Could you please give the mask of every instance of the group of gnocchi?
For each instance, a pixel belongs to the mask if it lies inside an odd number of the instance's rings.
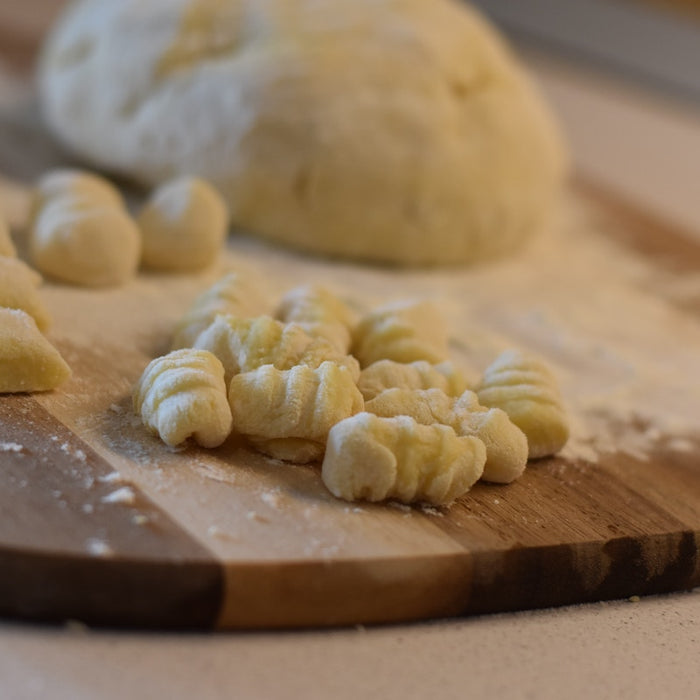
[[[191,439],[206,448],[221,445],[233,432],[265,455],[292,462],[322,461],[321,473],[324,484],[337,497],[347,500],[419,502],[444,506],[468,491],[478,479],[507,484],[522,474],[529,459],[555,454],[568,440],[568,425],[554,376],[540,360],[515,350],[502,353],[471,388],[461,371],[448,360],[448,335],[445,324],[432,303],[399,303],[376,309],[358,319],[346,303],[323,287],[307,286],[291,290],[274,311],[244,276],[231,272],[197,298],[174,330],[172,352],[149,363],[133,391],[134,407],[147,428],[172,447]]]
[[[28,253],[34,265],[41,273],[66,283],[90,287],[120,286],[134,275],[140,264],[148,268],[173,272],[197,270],[213,262],[223,245],[227,228],[227,210],[222,198],[210,185],[200,179],[189,177],[168,181],[153,192],[135,218],[130,215],[120,192],[108,180],[90,173],[73,170],[54,170],[40,178],[33,192],[27,229]],[[70,370],[58,352],[41,333],[49,326],[49,316],[37,293],[42,277],[18,258],[7,225],[0,219],[0,393],[41,391],[55,388],[70,375]]]

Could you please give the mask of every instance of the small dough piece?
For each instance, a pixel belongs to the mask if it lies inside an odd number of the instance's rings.
[[[362,412],[335,425],[330,431],[322,469],[322,481],[336,497],[351,501],[362,499],[373,501],[395,499],[405,503],[424,502],[436,505],[446,505],[469,490],[482,474],[486,458],[486,448],[478,438],[471,436],[458,437],[451,427],[439,424],[421,425],[409,416],[382,418],[367,412]]]
[[[121,285],[133,276],[138,266],[141,245],[139,231],[125,209],[76,196],[64,196],[51,200],[39,211],[30,240],[30,250],[33,260],[40,271],[61,281],[83,286],[102,287]]]
[[[281,371],[302,363],[316,368],[324,361],[333,361],[347,367],[355,380],[359,377],[359,367],[355,358],[341,353],[323,338],[312,338],[297,324],[286,324],[265,315],[250,319],[244,319],[228,315],[221,315],[195,339],[194,347],[209,350],[219,358],[225,369],[227,383],[235,374],[251,371],[269,363]]]
[[[556,379],[550,369],[540,360],[528,354],[513,349],[503,353],[487,368],[479,385],[476,390],[480,403],[485,406],[499,408],[506,412],[510,418],[527,436],[530,459],[552,455],[562,449],[569,437],[569,428]]]
[[[190,308],[178,323],[173,334],[172,349],[192,346],[201,332],[213,323],[217,315],[229,315],[241,318],[249,318],[258,316],[267,312],[270,305],[266,295],[253,278],[238,272],[232,272],[225,275],[195,299]]]
[[[426,301],[418,302],[403,301],[376,309],[362,318],[354,330],[352,352],[359,361],[362,368],[383,359],[388,359],[402,363],[409,363],[420,360],[435,364],[445,361],[448,355],[448,335],[445,321],[434,304]]]
[[[33,317],[38,327],[42,332],[46,332],[50,324],[50,317],[38,292],[42,280],[39,274],[17,258],[0,257],[0,307],[23,310]]]
[[[340,421],[363,410],[364,403],[350,371],[345,367],[326,361],[315,369],[303,364],[284,371],[269,365],[233,377],[229,389],[229,398],[235,431],[248,437],[259,450],[274,457],[302,463],[320,458],[324,451],[329,429]]]
[[[133,392],[134,409],[150,432],[158,435],[169,446],[177,446],[191,437],[202,447],[216,447],[222,444],[230,434],[232,419],[226,393],[223,367],[215,356],[205,350],[181,349],[162,357],[154,359],[145,369]]]
[[[1,213],[0,214],[0,257],[16,257],[16,250],[10,235],[9,227]]]
[[[110,182],[106,179],[93,173],[76,169],[65,168],[47,171],[36,183],[33,194],[33,201],[31,206],[32,220],[48,202],[55,199],[67,197],[80,199],[95,204],[125,208],[125,202],[119,190]]]
[[[351,338],[351,330],[355,322],[355,316],[351,309],[339,298],[327,289],[318,285],[306,285],[291,290],[284,296],[277,309],[276,317],[287,323],[293,322],[299,325],[312,337],[324,337],[342,352],[347,354],[350,350]]]
[[[34,392],[51,390],[63,383],[71,374],[71,370],[53,345],[43,336],[32,317],[24,311],[16,309],[0,308],[0,393]]]
[[[165,183],[156,189],[139,213],[137,220],[143,239],[142,261],[144,266],[157,270],[183,272],[201,269],[213,263],[223,247],[227,231],[228,214],[225,202],[214,188],[202,179],[191,177],[182,177]]]
[[[467,390],[458,397],[452,397],[435,388],[424,390],[393,388],[386,390],[365,404],[365,410],[379,416],[388,417],[406,414],[425,426],[437,423],[452,427],[458,436],[473,435],[484,443],[487,455],[482,478],[493,483],[510,483],[524,473],[528,458],[528,444],[526,436],[508,417],[504,411],[496,408],[489,409],[481,406],[475,393]]]
[[[463,373],[449,361],[442,362],[434,365],[423,360],[407,363],[401,363],[390,360],[378,360],[362,370],[357,385],[367,402],[388,388],[417,389],[439,389],[450,396],[460,396],[468,387],[468,383]]]

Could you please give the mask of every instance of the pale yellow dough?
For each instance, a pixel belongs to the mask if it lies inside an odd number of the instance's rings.
[[[76,195],[57,196],[47,201],[37,214],[30,240],[30,252],[34,263],[41,272],[58,280],[82,286],[103,287],[122,285],[134,275],[139,263],[141,244],[140,234],[135,224],[123,207]]]
[[[145,426],[170,446],[177,446],[191,438],[201,446],[214,447],[221,445],[231,432],[231,413],[227,399],[223,367],[216,357],[206,351],[189,349],[181,349],[154,360],[148,365],[134,388],[133,397],[134,410],[141,418]]]
[[[35,216],[48,202],[57,198],[71,197],[108,206],[125,207],[125,202],[119,190],[108,180],[94,173],[76,169],[65,168],[50,170],[43,174],[34,187],[32,206],[32,215]]]
[[[5,257],[0,257],[0,307],[22,310],[32,316],[38,327],[42,332],[46,331],[50,324],[50,316],[39,294],[38,289],[42,280],[39,274],[17,258]]]
[[[236,375],[231,381],[228,395],[233,417],[234,430],[250,439],[260,451],[277,458],[298,462],[305,462],[317,459],[323,454],[329,430],[338,422],[363,410],[364,403],[350,370],[327,360],[315,368],[300,364],[288,370],[279,370],[271,365],[265,365],[253,371]]]
[[[406,503],[423,502],[435,505],[447,505],[468,491],[482,474],[486,458],[486,449],[482,441],[472,436],[458,437],[451,427],[439,424],[421,425],[409,416],[382,418],[367,412],[362,412],[338,423],[331,429],[322,466],[322,479],[327,488],[337,497],[350,501],[362,499],[372,501],[395,499]]]
[[[180,272],[197,270],[213,263],[221,252],[227,231],[228,213],[224,202],[218,192],[203,179],[191,177],[182,177],[163,184],[153,192],[141,210],[137,218],[143,241],[142,262],[147,267],[158,270]]]
[[[569,437],[569,426],[556,379],[550,369],[539,359],[529,354],[514,350],[503,352],[485,371],[482,379],[476,390],[479,400],[483,405],[502,409],[527,437],[530,458],[550,456],[562,449]]]
[[[51,390],[57,387],[70,376],[71,370],[56,349],[42,334],[31,316],[24,311],[16,309],[0,308],[0,393],[34,392]]]
[[[152,186],[180,175],[195,173],[211,182],[225,195],[236,227],[312,253],[410,265],[458,264],[513,253],[545,224],[567,166],[564,147],[554,120],[538,92],[495,29],[464,1],[444,0],[85,0],[72,4],[47,41],[39,73],[41,101],[48,125],[61,141],[84,158]]]

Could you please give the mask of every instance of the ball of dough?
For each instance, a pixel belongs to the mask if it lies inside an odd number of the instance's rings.
[[[61,281],[83,286],[102,287],[121,285],[134,275],[140,259],[140,234],[135,223],[123,208],[92,203],[79,197],[59,197],[48,202],[39,212],[30,239],[30,253],[37,268],[45,274]]]
[[[164,184],[155,190],[139,214],[137,221],[142,235],[142,261],[145,266],[155,269],[171,271],[186,271],[199,269],[214,262],[223,245],[227,230],[227,210],[224,202],[216,190],[203,180],[190,177],[182,177]]]
[[[39,73],[43,111],[55,135],[84,158],[151,185],[180,174],[195,173],[213,183],[226,197],[235,226],[313,253],[410,265],[451,264],[477,261],[512,252],[544,224],[564,174],[566,158],[556,125],[539,95],[493,28],[474,10],[458,0],[178,0],[84,0],[71,7],[50,36]]]

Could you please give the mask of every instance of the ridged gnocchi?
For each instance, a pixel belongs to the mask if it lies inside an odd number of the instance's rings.
[[[280,370],[271,365],[262,366],[255,370],[234,376],[229,387],[229,401],[233,418],[233,431],[245,436],[262,452],[277,458],[298,462],[305,462],[317,459],[323,454],[328,433],[334,424],[362,410],[363,400],[348,369],[327,360],[315,368],[304,365],[297,365],[288,370]]]
[[[301,364],[316,367],[326,360],[334,361],[347,367],[355,380],[359,375],[359,367],[354,357],[343,355],[324,338],[312,338],[297,324],[286,324],[267,316],[245,319],[227,315],[220,315],[215,318],[214,322],[197,337],[193,347],[210,350],[220,359],[225,369],[227,382],[236,374],[250,371],[267,364],[273,364],[275,368],[285,370]]]
[[[70,369],[55,347],[43,336],[32,317],[24,311],[18,309],[0,308],[0,393],[31,392],[51,390],[63,383],[71,374]]]
[[[181,349],[155,359],[147,366],[133,390],[133,403],[136,414],[140,416],[145,426],[170,446],[178,446],[190,437],[203,447],[216,447],[223,443],[231,432],[232,418],[227,396],[223,367],[218,359],[210,353],[202,350]]]
[[[365,410],[379,416],[388,417],[407,415],[424,425],[441,424],[451,426],[459,436],[471,435],[480,439],[486,447],[486,458],[482,478],[487,481],[499,483],[510,483],[521,475],[526,468],[528,456],[528,444],[525,435],[508,417],[504,411],[496,408],[489,409],[481,406],[475,393],[467,390],[458,397],[450,397],[438,388],[423,390],[394,388],[388,389],[365,403]]]
[[[537,358],[516,350],[503,352],[486,370],[476,390],[480,403],[488,407],[501,408],[525,434],[528,441],[530,458],[549,456],[556,453],[566,444],[569,434],[568,422],[562,403],[556,379],[549,368]]]
[[[40,275],[19,259],[12,257],[0,257],[0,307],[6,307],[12,309],[20,309],[32,316],[38,327],[42,332],[46,331],[50,324],[50,318],[45,306],[39,295],[38,289],[42,280]]]
[[[181,177],[164,183],[153,192],[139,213],[137,219],[143,241],[142,262],[146,267],[167,271],[188,271],[200,269],[211,264],[221,251],[227,233],[228,213],[226,205],[220,194],[206,181],[193,177]]]
[[[461,371],[448,361],[437,364],[432,364],[423,360],[407,363],[401,363],[390,360],[380,360],[361,370],[358,382],[358,387],[366,400],[370,400],[385,390],[391,388],[414,389],[427,389],[434,388],[439,389],[451,396],[460,396],[468,387],[467,380]]]
[[[425,302],[400,302],[376,309],[364,316],[355,327],[353,334],[352,353],[359,361],[362,368],[383,359],[388,359],[402,363],[409,363],[420,360],[435,364],[445,361],[448,357],[448,336],[445,322],[433,303]]]
[[[293,322],[299,325],[312,337],[323,337],[333,344],[338,350],[346,354],[349,352],[351,341],[351,330],[354,324],[354,315],[350,308],[340,299],[327,289],[317,285],[307,285],[290,290],[282,299],[275,314],[277,318],[287,323]]]
[[[189,309],[177,324],[173,336],[171,349],[191,347],[201,332],[207,328],[215,319],[217,315],[229,315],[241,318],[249,318],[264,314],[268,307],[268,301],[264,292],[254,280],[240,272],[229,272],[196,298]]]
[[[439,424],[422,425],[409,416],[385,418],[366,412],[361,412],[336,424],[330,431],[322,467],[322,478],[325,485],[336,497],[351,501],[361,499],[372,501],[395,499],[405,503],[423,502],[435,505],[446,505],[469,490],[481,476],[486,459],[486,448],[478,438],[471,436],[458,437],[451,427]]]

